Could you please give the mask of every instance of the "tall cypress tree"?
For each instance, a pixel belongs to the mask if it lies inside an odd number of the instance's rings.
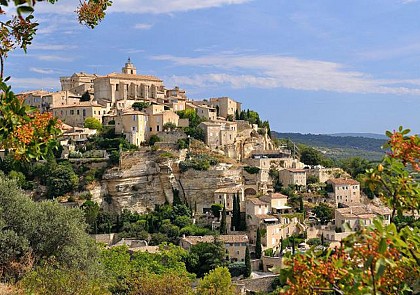
[[[232,232],[234,229],[235,231],[238,230],[237,223],[237,211],[236,213],[237,202],[236,195],[234,195],[233,198],[233,209],[232,213],[233,213],[231,221],[231,228]]]
[[[245,255],[245,271],[244,275],[245,277],[249,277],[251,274],[252,270],[250,256],[249,249],[247,245]]]
[[[257,231],[256,242],[256,246],[255,250],[256,258],[259,259],[260,259],[262,255],[262,251],[261,236],[260,228],[258,228]]]
[[[284,248],[283,237],[281,237],[280,240],[280,256],[282,256],[282,253]]]
[[[220,234],[223,235],[227,234],[227,230],[226,217],[226,209],[224,204],[222,212],[222,216],[220,226]]]

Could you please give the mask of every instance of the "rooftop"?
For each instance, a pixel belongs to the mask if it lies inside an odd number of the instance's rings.
[[[353,179],[349,178],[350,179],[337,178],[335,179],[330,179],[326,182],[329,182],[333,184],[334,185],[358,185],[361,184],[357,181]]]
[[[211,243],[218,239],[224,243],[248,243],[249,240],[247,235],[221,235],[217,237],[208,235],[210,236],[188,236],[181,239],[185,241],[193,245],[194,245],[201,242],[204,243]]]
[[[247,201],[250,202],[255,205],[267,205],[268,203],[261,200],[257,198],[248,198]]]

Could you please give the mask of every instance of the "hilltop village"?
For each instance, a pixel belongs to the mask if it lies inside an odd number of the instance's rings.
[[[59,157],[81,171],[77,189],[53,196],[65,206],[79,207],[88,201],[99,206],[102,216],[108,216],[110,221],[104,227],[97,218],[91,225],[90,231],[96,240],[112,246],[125,244],[134,251],[158,251],[158,242],[167,241],[157,234],[164,233],[186,250],[200,242],[211,243],[217,238],[224,245],[226,260],[232,263],[245,263],[247,247],[250,253],[253,270],[265,272],[259,279],[267,277],[272,279],[270,272],[282,266],[282,257],[298,251],[304,252],[312,246],[323,248],[339,246],[343,239],[361,228],[370,225],[379,215],[385,225],[390,223],[391,211],[379,202],[372,202],[361,192],[361,184],[340,168],[326,168],[301,162],[297,154],[270,137],[269,123],[261,120],[256,112],[242,109],[242,103],[229,97],[220,97],[197,100],[189,99],[185,90],[178,87],[167,89],[160,78],[139,74],[129,58],[120,72],[102,76],[94,74],[76,73],[69,77],[60,77],[61,90],[57,92],[31,91],[18,95],[29,105],[35,107],[41,112],[50,112],[62,122],[61,148]],[[172,222],[178,227],[175,234],[159,231],[162,225],[156,226],[148,218],[149,228],[140,233],[122,229],[114,225],[113,216],[152,214],[167,205],[183,205],[191,211],[189,218]],[[237,284],[244,291],[263,291],[249,282]],[[34,195],[48,194],[48,189],[42,186]]]

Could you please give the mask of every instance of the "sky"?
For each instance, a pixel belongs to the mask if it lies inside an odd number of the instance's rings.
[[[10,54],[6,62],[5,75],[10,75],[14,92],[39,89],[60,90],[59,77],[79,72],[95,73],[103,75],[120,71],[129,57],[140,74],[154,75],[162,79],[166,87],[178,86],[186,90],[189,98],[194,99],[227,96],[243,103],[242,108],[256,110],[263,120],[269,120],[272,130],[283,132],[315,133],[366,132],[384,134],[385,130],[397,129],[400,125],[410,128],[417,134],[420,130],[420,0],[356,0],[348,1],[324,0],[114,0],[104,20],[93,30],[78,24],[76,14],[77,0],[60,0],[55,5],[39,3],[36,7],[35,17],[41,25],[27,53],[17,50]]]

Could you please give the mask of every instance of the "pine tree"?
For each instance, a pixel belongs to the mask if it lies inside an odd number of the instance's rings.
[[[239,191],[236,196],[236,216],[237,214],[236,221],[236,226],[235,224],[236,230],[243,230],[241,222],[240,202]]]
[[[282,256],[282,253],[284,248],[283,237],[281,237],[280,240],[280,256]]]
[[[227,234],[227,230],[226,217],[226,209],[224,204],[222,212],[222,216],[220,226],[220,234],[223,235]]]
[[[256,242],[256,246],[255,250],[256,258],[259,259],[260,259],[262,255],[262,251],[261,236],[260,228],[258,228],[257,231]]]
[[[245,255],[245,271],[244,275],[245,277],[249,277],[251,274],[252,270],[250,256],[249,249],[247,245]]]
[[[304,211],[304,206],[303,199],[301,196],[299,199],[300,211],[300,213],[303,213]]]
[[[325,234],[321,233],[321,245],[324,245],[324,235]]]

